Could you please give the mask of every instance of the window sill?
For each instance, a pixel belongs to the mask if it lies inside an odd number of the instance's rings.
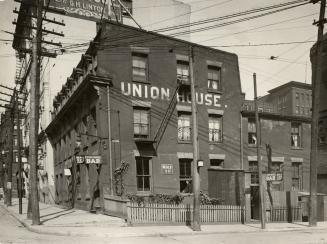
[[[301,147],[291,147],[291,150],[303,150],[305,148]]]
[[[219,141],[215,142],[209,141],[208,144],[211,145],[219,145],[223,144],[223,141]]]
[[[135,83],[148,84],[150,84],[150,81],[146,81],[136,80],[133,79],[132,81]]]
[[[176,143],[181,144],[192,144],[192,141],[179,141]]]
[[[151,190],[147,191],[137,191],[136,194],[138,196],[146,196],[144,197],[149,196],[151,195]]]
[[[221,90],[219,90],[207,88],[208,93],[222,94],[223,94],[223,91]]]

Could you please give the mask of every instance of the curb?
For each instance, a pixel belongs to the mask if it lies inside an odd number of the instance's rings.
[[[135,229],[134,232],[124,233],[97,233],[87,234],[79,233],[68,231],[55,231],[32,226],[25,221],[20,219],[16,214],[9,210],[6,206],[1,203],[1,207],[13,217],[28,230],[35,233],[39,234],[52,235],[66,236],[85,237],[95,236],[99,238],[113,238],[136,237],[163,237],[174,236],[197,235],[210,235],[217,234],[215,235],[224,234],[230,234],[249,233],[253,233],[276,232],[295,232],[302,231],[313,230],[317,231],[326,229],[326,227],[297,227],[286,229],[266,229],[264,230],[260,229],[245,231],[247,230],[233,231],[210,231],[202,232],[204,231],[190,232],[171,232],[163,233],[159,232],[147,233],[137,233]],[[126,228],[125,226],[120,228]]]

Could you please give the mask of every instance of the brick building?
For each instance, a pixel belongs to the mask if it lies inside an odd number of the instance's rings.
[[[261,138],[259,138],[264,173],[264,177],[267,173],[276,173],[280,175],[282,179],[272,182],[271,187],[272,191],[286,191],[309,192],[309,186],[310,143],[311,133],[311,85],[292,81],[268,91],[269,94],[259,99],[258,104]],[[248,170],[245,179],[245,186],[248,190],[247,201],[247,206],[251,206],[252,217],[257,217],[258,205],[257,193],[258,187],[258,169],[256,148],[258,141],[256,137],[256,129],[254,107],[254,101],[245,101],[242,113],[243,149],[243,158],[244,168]],[[268,171],[268,162],[266,144],[270,145],[272,152],[272,162]],[[275,202],[279,199],[273,199]]]
[[[123,190],[127,193],[145,195],[157,193],[171,194],[191,192],[192,169],[193,159],[191,135],[191,117],[188,46],[194,47],[194,67],[199,130],[199,146],[200,158],[204,160],[204,166],[200,171],[202,191],[216,197],[222,192],[216,186],[224,184],[224,201],[235,203],[241,201],[235,195],[235,177],[217,178],[218,174],[230,175],[234,173],[242,179],[242,172],[240,162],[240,111],[244,96],[241,91],[237,55],[229,53],[112,22],[106,22],[54,101],[54,110],[53,119],[46,130],[54,149],[56,197],[60,204],[72,205],[85,209],[94,207],[105,208],[104,198],[109,194],[121,195]],[[123,184],[117,185],[114,175],[123,164],[129,166],[123,179]],[[215,184],[219,179],[223,183]]]
[[[318,192],[327,194],[327,95],[326,97],[327,91],[327,34],[325,34],[322,42],[323,52],[320,54],[322,59],[322,68],[321,72],[322,72],[321,76],[322,80],[320,80],[320,91],[318,95],[320,100],[319,109],[319,149],[318,147],[319,153],[318,176]],[[316,43],[311,49],[310,57],[311,59],[313,73],[312,74],[312,80],[316,79],[315,78],[316,60],[317,55],[316,50]]]

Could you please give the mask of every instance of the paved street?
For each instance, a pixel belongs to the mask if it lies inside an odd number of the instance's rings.
[[[54,235],[37,234],[26,229],[2,207],[0,207],[0,224],[1,228],[0,237],[0,243],[64,243],[110,243],[117,244],[130,243],[137,244],[152,243],[150,244],[185,243],[193,244],[200,243],[226,243],[234,244],[243,243],[260,244],[265,243],[267,244],[272,243],[276,244],[281,243],[288,243],[327,244],[327,235],[326,230],[321,230],[309,229],[297,231],[281,232],[230,233],[218,234],[202,234],[178,235],[170,236],[148,237],[117,237],[113,238],[103,237],[74,237]]]

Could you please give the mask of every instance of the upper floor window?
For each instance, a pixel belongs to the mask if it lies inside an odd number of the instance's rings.
[[[181,81],[183,83],[189,83],[189,62],[187,61],[177,60],[177,79]]]
[[[256,128],[256,124],[254,119],[250,119],[249,117],[248,122],[248,144],[251,145],[256,145],[257,143]]]
[[[189,113],[179,113],[178,118],[178,141],[191,141],[191,114]]]
[[[291,125],[291,147],[296,148],[300,148],[302,146],[301,143],[302,138],[301,133],[301,124],[292,122]]]
[[[209,142],[222,142],[222,117],[220,116],[209,115],[209,122],[208,120],[209,126]]]
[[[148,138],[149,136],[149,109],[145,108],[134,108],[134,137],[137,138]]]
[[[221,68],[216,66],[208,65],[208,89],[210,89],[220,91],[222,90],[221,77]]]
[[[137,190],[140,191],[150,191],[150,158],[144,157],[136,157],[136,170],[137,186]]]
[[[122,2],[124,6],[129,12],[131,14],[133,14],[133,1],[131,0],[122,0]],[[122,10],[122,15],[125,16],[129,16],[129,15],[125,9],[123,7]]]
[[[251,173],[251,184],[256,185],[260,184],[259,183],[258,165],[258,162],[256,161],[249,161],[249,170]]]
[[[147,54],[141,53],[133,53],[132,56],[132,65],[133,77],[133,81],[148,81],[148,58]]]
[[[278,173],[282,171],[282,162],[272,162],[271,167],[271,171],[275,173]]]

